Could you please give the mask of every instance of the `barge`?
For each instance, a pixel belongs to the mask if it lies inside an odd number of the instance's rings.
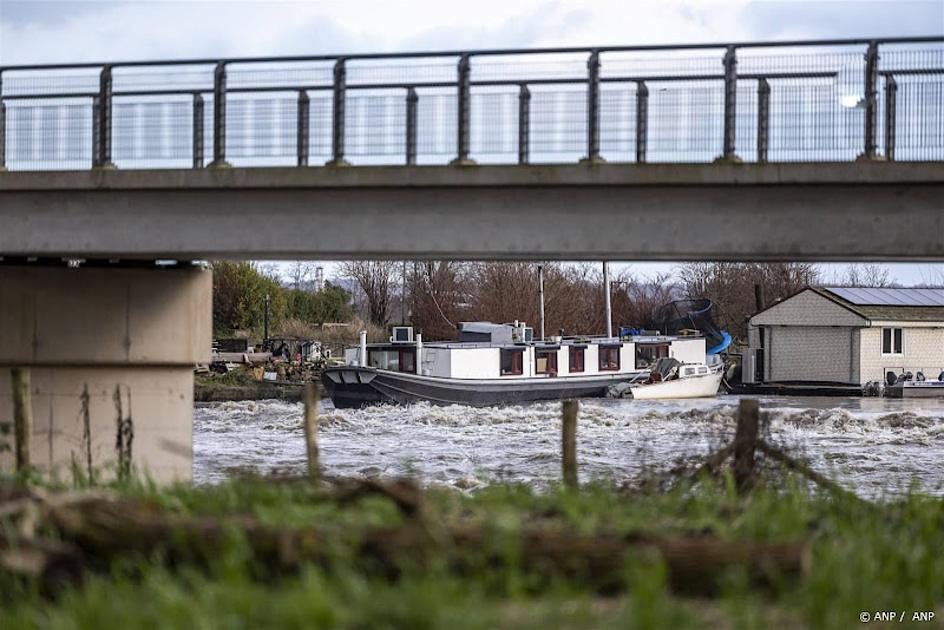
[[[440,405],[458,404],[478,407],[543,401],[606,396],[610,386],[646,377],[657,360],[671,357],[682,363],[704,364],[706,360],[706,341],[703,336],[643,334],[615,337],[556,337],[534,341],[532,329],[521,322],[498,324],[487,322],[463,322],[458,325],[459,341],[426,343],[409,327],[395,327],[389,342],[368,344],[362,331],[360,346],[345,349],[345,365],[326,368],[321,377],[327,394],[337,408],[353,408],[379,404],[408,404],[423,401]]]

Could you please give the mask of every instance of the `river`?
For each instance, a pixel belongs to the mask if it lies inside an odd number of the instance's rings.
[[[327,475],[373,476],[414,475],[426,482],[472,489],[497,480],[541,485],[560,477],[560,403],[545,403],[503,408],[440,407],[422,404],[405,407],[380,406],[358,410],[338,410],[323,400],[319,417],[319,447]],[[861,398],[803,398],[771,397],[760,400],[769,422],[769,439],[808,459],[814,468],[865,496],[899,492],[913,485],[929,493],[944,494],[944,401]],[[581,479],[607,478],[623,482],[648,469],[666,469],[680,458],[705,454],[727,442],[733,434],[737,397],[723,396],[711,400],[649,401],[593,399],[581,401],[578,425],[578,453]],[[300,404],[272,400],[197,404],[194,421],[194,480],[199,483],[212,483],[245,472],[300,474],[306,469]]]

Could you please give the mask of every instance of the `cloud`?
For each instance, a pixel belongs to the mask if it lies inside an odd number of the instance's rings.
[[[898,0],[894,2],[880,2],[856,0],[832,1],[781,0],[777,1],[753,2],[746,8],[744,15],[751,30],[758,39],[827,38],[859,38],[905,36],[944,35],[944,3],[940,0]]]
[[[944,1],[931,0],[805,2],[801,1],[693,0],[568,2],[563,0],[478,0],[474,3],[445,0],[401,0],[393,3],[376,0],[320,1],[286,0],[229,2],[210,0],[192,1],[0,0],[0,60],[3,64],[111,60],[163,57],[168,58],[296,54],[325,54],[364,51],[577,45],[645,44],[787,38],[906,35],[944,32]]]
[[[53,25],[67,23],[84,14],[93,13],[107,8],[108,2],[98,1],[92,1],[34,0],[30,1],[14,0],[0,0],[0,21],[7,25],[19,27],[35,25]]]

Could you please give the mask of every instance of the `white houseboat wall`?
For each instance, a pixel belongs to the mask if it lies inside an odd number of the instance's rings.
[[[375,369],[453,379],[494,379],[507,380],[599,375],[637,374],[648,371],[650,364],[660,357],[673,357],[683,363],[704,363],[706,359],[705,339],[701,337],[647,336],[636,335],[619,339],[602,337],[551,338],[545,341],[512,341],[510,330],[527,328],[519,323],[499,325],[482,322],[462,323],[460,327],[472,323],[476,329],[494,327],[493,340],[507,337],[507,341],[423,342],[419,334],[410,342],[375,343],[345,348],[345,363],[350,366],[365,365]],[[361,354],[366,350],[366,362]]]

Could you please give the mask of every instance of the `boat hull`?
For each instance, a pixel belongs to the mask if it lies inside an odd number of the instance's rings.
[[[379,404],[408,404],[424,402],[440,405],[464,405],[478,407],[519,404],[538,401],[596,397],[605,397],[608,386],[634,378],[635,373],[578,377],[510,379],[497,381],[493,379],[454,379],[414,375],[370,368],[345,366],[328,368],[322,373],[322,381],[327,393],[336,408],[356,408]]]
[[[664,382],[635,386],[630,389],[631,397],[637,400],[707,398],[716,396],[723,376],[721,372],[665,381]]]
[[[885,388],[885,393],[886,397],[897,398],[944,398],[944,381],[929,381],[908,381],[902,384],[889,386]]]

